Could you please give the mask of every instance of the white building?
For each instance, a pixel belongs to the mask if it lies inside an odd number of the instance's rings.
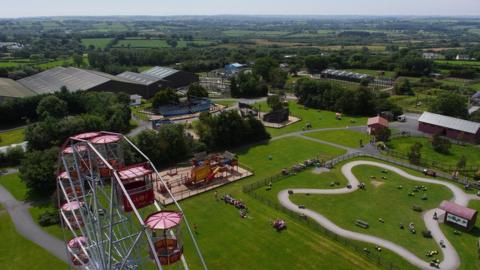
[[[142,96],[134,94],[135,95],[130,95],[130,106],[137,106],[141,105],[142,100]]]

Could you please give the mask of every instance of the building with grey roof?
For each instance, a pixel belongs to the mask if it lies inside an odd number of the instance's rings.
[[[174,69],[167,67],[161,67],[157,66],[152,68],[141,73],[141,74],[146,75],[152,76],[160,79],[161,87],[165,87],[178,88],[185,87],[191,84],[199,81],[198,77],[196,74],[189,72]]]
[[[130,94],[138,94],[146,97],[150,97],[148,90],[144,85],[127,79],[101,72],[71,67],[56,67],[25,78],[18,80],[17,82],[34,93],[39,94],[44,94],[53,93],[61,90],[62,87],[66,87],[70,91],[97,91],[120,92],[124,92]]]
[[[480,123],[469,121],[462,119],[442,115],[428,112],[424,112],[418,120],[419,124],[418,126],[418,130],[427,133],[432,134],[436,134],[448,137],[453,139],[465,141],[472,143],[478,143],[480,140]]]
[[[36,95],[36,93],[25,87],[21,84],[11,79],[5,78],[0,78],[0,102],[1,102],[7,99],[28,97]]]

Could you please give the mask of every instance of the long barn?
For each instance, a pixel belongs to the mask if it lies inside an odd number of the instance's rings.
[[[469,121],[462,119],[432,113],[428,112],[424,112],[418,120],[418,130],[430,134],[436,134],[448,137],[453,139],[460,140],[472,143],[476,143],[480,142],[480,123]]]

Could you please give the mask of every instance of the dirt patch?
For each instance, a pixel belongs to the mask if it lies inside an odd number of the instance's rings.
[[[319,174],[327,172],[331,171],[330,170],[330,169],[323,167],[318,167],[314,169],[311,171],[315,174]]]
[[[372,180],[371,183],[375,188],[379,187],[384,184],[386,183],[382,181]]]

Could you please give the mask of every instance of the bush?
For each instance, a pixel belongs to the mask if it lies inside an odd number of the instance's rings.
[[[432,238],[432,236],[431,231],[427,230],[423,230],[422,233],[423,237],[428,238]]]
[[[442,137],[441,136],[436,134],[432,138],[432,146],[435,151],[439,153],[445,154],[449,154],[451,146],[451,142],[447,139]]]
[[[40,225],[45,227],[48,226],[55,225],[60,223],[60,220],[59,213],[55,211],[49,211],[47,212],[46,212],[41,215],[40,216],[38,221]]]

